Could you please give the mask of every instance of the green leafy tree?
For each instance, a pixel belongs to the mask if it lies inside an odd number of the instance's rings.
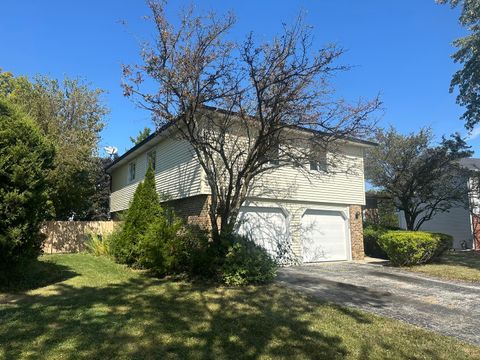
[[[135,145],[139,144],[149,136],[151,132],[151,129],[147,127],[146,126],[143,130],[139,131],[138,135],[135,137],[130,137],[130,141]]]
[[[121,233],[115,237],[111,245],[112,253],[116,261],[130,265],[138,265],[138,261],[140,254],[138,246],[141,239],[146,233],[150,224],[154,222],[156,218],[160,217],[163,213],[155,186],[154,170],[150,167],[147,171],[145,178],[142,183],[138,184],[131,203],[125,215],[125,221]]]
[[[457,39],[453,43],[457,50],[452,56],[455,62],[464,66],[454,74],[450,86],[450,93],[458,87],[457,103],[467,109],[462,116],[467,129],[472,130],[474,126],[480,122],[480,18],[480,4],[478,0],[437,0],[438,3],[445,4],[449,3],[452,8],[459,6],[461,7],[461,12],[459,20],[460,24],[468,29],[469,33],[467,36]]]
[[[98,157],[96,161],[95,181],[94,184],[95,188],[93,193],[89,199],[89,207],[86,218],[93,220],[106,220],[110,219],[110,209],[109,205],[110,187],[110,176],[105,172],[106,167],[115,160],[109,157],[105,158]]]
[[[17,105],[35,121],[45,136],[54,144],[56,152],[53,169],[49,173],[48,180],[52,190],[52,201],[54,205],[56,219],[65,220],[71,218],[87,220],[91,206],[91,197],[95,195],[97,175],[97,147],[101,131],[105,125],[104,118],[108,111],[101,101],[102,90],[92,89],[81,80],[66,78],[62,81],[48,78],[44,76],[36,76],[32,82],[25,77],[15,77],[9,72],[0,72],[0,96]]]
[[[49,210],[48,192],[49,188],[46,176],[51,169],[54,157],[54,148],[31,119],[5,100],[0,99],[0,272],[13,267],[22,261],[35,258],[40,254],[43,237],[39,231],[41,223],[45,218]]]
[[[365,165],[366,177],[370,183],[390,196],[394,201],[398,209],[403,210],[408,230],[417,230],[421,228],[422,224],[432,218],[435,214],[446,211],[456,204],[460,204],[465,196],[466,186],[465,172],[458,163],[459,159],[470,156],[471,152],[466,144],[457,133],[448,139],[443,138],[439,145],[434,145],[431,129],[421,129],[419,133],[406,135],[399,134],[393,127],[387,131],[378,129],[377,140],[380,145],[367,153]]]

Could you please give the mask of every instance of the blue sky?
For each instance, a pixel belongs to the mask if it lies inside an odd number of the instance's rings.
[[[415,0],[393,1],[378,0],[260,1],[221,1],[207,0],[196,2],[201,9],[213,9],[220,13],[231,10],[237,14],[237,23],[231,36],[240,40],[251,30],[258,38],[267,40],[280,30],[282,22],[290,23],[300,11],[306,12],[306,22],[314,27],[315,43],[317,47],[334,42],[348,51],[339,62],[353,66],[352,70],[337,76],[333,83],[338,95],[353,100],[359,97],[370,98],[380,93],[384,102],[384,111],[380,122],[381,126],[393,125],[402,132],[416,131],[423,126],[432,126],[437,137],[457,131],[466,133],[459,118],[463,110],[455,104],[455,96],[448,92],[451,76],[458,67],[449,57],[453,52],[452,41],[465,33],[458,23],[458,12],[436,4],[434,0]],[[150,24],[143,19],[148,12],[145,2],[140,0],[97,1],[60,1],[56,0],[34,1],[3,0],[0,15],[0,68],[21,75],[46,74],[60,79],[65,75],[85,78],[95,86],[107,91],[104,99],[111,112],[107,118],[108,124],[102,135],[101,145],[116,145],[121,153],[131,146],[129,138],[145,126],[152,126],[149,113],[134,106],[129,99],[123,97],[121,89],[121,64],[137,63],[141,41],[153,38],[154,32]],[[192,2],[170,1],[168,8],[173,15]],[[480,144],[480,136],[469,141],[475,151]]]

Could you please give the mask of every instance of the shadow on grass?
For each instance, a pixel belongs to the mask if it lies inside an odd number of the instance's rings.
[[[423,353],[434,359],[448,359],[453,350],[457,356],[464,345],[445,350],[445,338],[428,338],[413,346],[408,345],[426,334],[415,329],[404,329],[384,320],[380,320],[353,309],[319,303],[279,286],[262,286],[230,289],[207,284],[166,281],[148,277],[125,269],[103,260],[79,255],[73,268],[80,274],[71,281],[58,283],[17,297],[0,305],[0,359],[37,358],[88,359],[255,359],[262,358],[285,359],[300,359],[389,358],[402,359],[423,358]],[[72,276],[76,273],[61,266],[63,272]]]
[[[0,292],[22,292],[38,288],[43,287],[63,281],[78,275],[67,266],[62,265],[47,261],[34,260],[30,262],[23,264],[15,269],[11,269],[3,272],[0,269]]]
[[[115,284],[102,288],[88,287],[76,288],[64,283],[58,284],[49,293],[26,296],[14,304],[0,310],[0,357],[19,358],[26,351],[34,358],[64,357],[69,358],[161,358],[196,359],[237,358],[254,359],[266,354],[274,358],[315,358],[342,359],[348,352],[339,337],[327,335],[311,328],[311,322],[301,317],[310,310],[306,304],[301,305],[282,289],[274,287],[268,292],[263,288],[225,289],[204,285],[168,282],[140,277],[121,284]]]
[[[468,267],[473,269],[480,270],[480,252],[476,251],[462,251],[454,252],[456,251],[451,251],[446,253],[434,262],[432,264],[437,264],[457,266],[461,266]]]

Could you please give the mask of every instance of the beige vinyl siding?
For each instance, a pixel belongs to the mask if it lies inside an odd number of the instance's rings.
[[[341,160],[342,164],[335,168],[332,168],[330,173],[324,173],[316,171],[300,171],[300,169],[292,166],[280,168],[265,174],[255,181],[249,195],[251,197],[267,199],[285,199],[293,201],[339,204],[346,204],[365,205],[365,191],[363,161],[363,149],[357,146],[349,145],[343,148],[344,155]]]
[[[256,178],[251,186],[248,196],[261,199],[268,199],[315,202],[322,203],[354,205],[365,205],[364,165],[363,161],[365,145],[344,142],[330,145],[330,152],[321,150],[316,159],[322,169],[322,163],[326,161],[328,170],[324,172],[320,170],[310,170],[309,160],[304,165],[305,170],[294,166],[284,166],[262,174]],[[227,134],[227,149],[231,149],[236,154],[240,154],[246,149],[251,148],[253,140],[237,134]],[[299,140],[299,147],[304,142]],[[310,160],[316,160],[314,155]],[[208,184],[205,188],[209,191]]]
[[[338,166],[330,168],[331,172],[327,174],[317,170],[309,170],[309,164],[305,164],[306,171],[294,166],[283,167],[262,175],[255,179],[248,194],[249,198],[272,200],[282,200],[328,204],[361,205],[365,204],[365,192],[363,162],[363,147],[355,144],[342,144],[341,149],[343,156],[334,161]],[[127,209],[137,185],[145,176],[148,151],[156,150],[156,176],[157,190],[170,199],[176,199],[203,194],[209,194],[210,190],[204,173],[194,155],[190,145],[186,141],[173,137],[163,138],[156,146],[146,147],[136,158],[136,177],[133,183],[128,184],[128,165],[131,161],[127,161],[112,171],[111,212]],[[332,161],[332,154],[326,155]],[[236,143],[233,147],[243,145]]]
[[[153,147],[147,149],[133,160],[127,162],[118,168],[112,171],[112,192],[110,198],[110,204],[111,212],[121,211],[127,209],[139,182],[143,180],[146,172],[147,162],[147,153],[156,149],[156,171],[155,178],[157,191],[165,197],[172,200],[201,194],[201,167],[196,159],[190,146],[186,141],[173,138],[166,138]],[[136,176],[134,181],[129,184],[128,177],[128,166],[132,161],[136,161]]]

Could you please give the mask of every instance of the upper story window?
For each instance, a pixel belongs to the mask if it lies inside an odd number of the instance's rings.
[[[156,152],[157,151],[153,150],[147,153],[147,168],[151,166],[154,171],[156,170]]]
[[[135,180],[136,176],[136,162],[130,162],[128,166],[128,181],[131,182]]]
[[[279,146],[277,145],[272,147],[267,151],[267,157],[269,160],[269,164],[274,165],[279,165],[279,156],[280,158],[279,150]]]
[[[326,172],[328,170],[327,153],[325,149],[314,149],[316,150],[312,150],[310,159],[309,163],[311,172],[312,171],[322,171]]]

